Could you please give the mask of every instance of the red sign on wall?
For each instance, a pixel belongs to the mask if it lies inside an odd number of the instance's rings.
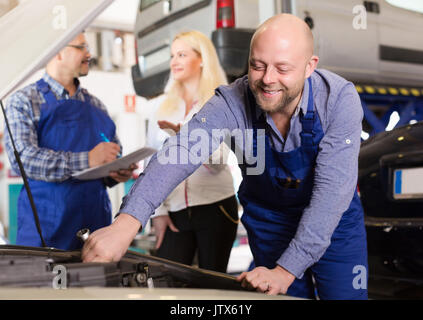
[[[124,100],[125,112],[131,113],[135,112],[136,102],[136,96],[134,95],[125,95]]]

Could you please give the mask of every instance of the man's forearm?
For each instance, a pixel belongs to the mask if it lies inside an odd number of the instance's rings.
[[[138,177],[128,194],[123,200],[119,213],[128,213],[135,217],[140,221],[142,225],[145,225],[157,207],[163,202],[176,186],[184,180],[202,164],[160,164],[157,154],[153,156],[144,172]]]

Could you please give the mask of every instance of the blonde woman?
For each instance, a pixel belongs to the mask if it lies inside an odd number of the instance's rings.
[[[204,164],[187,179],[179,185],[175,189],[158,209],[153,217],[153,225],[157,239],[156,248],[156,256],[191,265],[196,252],[198,252],[198,267],[222,272],[226,272],[229,257],[236,234],[238,221],[238,213],[232,176],[227,164]],[[219,63],[215,49],[211,41],[203,34],[197,31],[191,31],[178,34],[174,39],[171,46],[170,79],[166,87],[165,94],[149,101],[146,108],[149,115],[149,121],[147,139],[150,146],[160,148],[167,137],[177,131],[197,113],[208,99],[213,96],[215,88],[221,85],[227,84],[226,77]],[[221,157],[228,151],[226,146],[222,145],[211,157]]]

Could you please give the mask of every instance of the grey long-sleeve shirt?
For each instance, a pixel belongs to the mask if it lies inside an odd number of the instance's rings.
[[[305,208],[295,235],[277,263],[300,279],[303,275],[306,269],[318,261],[330,244],[331,237],[341,218],[343,212],[347,211],[356,187],[358,168],[358,157],[363,113],[359,97],[352,83],[326,70],[316,70],[311,76],[315,108],[321,120],[324,136],[319,145],[319,150],[316,162],[313,191],[309,205]],[[127,213],[138,219],[144,226],[154,211],[172,190],[201,164],[197,159],[206,160],[223,139],[216,138],[212,130],[223,129],[230,133],[237,130],[246,131],[253,128],[248,105],[254,103],[258,115],[263,112],[248,94],[248,78],[244,77],[227,86],[218,87],[216,93],[181,131],[178,135],[170,138],[162,149],[153,158],[143,173],[123,200],[119,213]],[[299,115],[301,109],[306,114],[309,89],[308,81],[305,81],[302,98],[290,122],[290,129],[285,141],[268,114],[266,118],[270,127],[269,134],[273,148],[281,152],[288,152],[300,146],[301,142],[300,135],[302,128]],[[174,154],[180,155],[177,162],[171,159]],[[203,156],[197,157],[201,150],[207,150]],[[163,164],[167,158],[169,164]]]

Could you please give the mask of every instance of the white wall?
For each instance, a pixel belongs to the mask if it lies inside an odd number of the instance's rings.
[[[92,23],[92,26],[110,29],[112,27],[124,31],[128,31],[132,32],[133,30],[138,8],[139,0],[116,0]]]
[[[122,145],[124,155],[129,153],[145,145],[145,122],[142,116],[138,113],[129,113],[125,112],[125,95],[135,95],[131,77],[129,70],[124,73],[96,71],[91,71],[87,77],[81,78],[81,85],[89,90],[89,92],[99,98],[107,107],[109,113],[117,127],[117,132]],[[109,190],[109,194],[112,204],[113,212],[116,213],[121,203],[124,192],[123,183]],[[136,97],[136,103],[138,107],[141,103],[143,98]]]

